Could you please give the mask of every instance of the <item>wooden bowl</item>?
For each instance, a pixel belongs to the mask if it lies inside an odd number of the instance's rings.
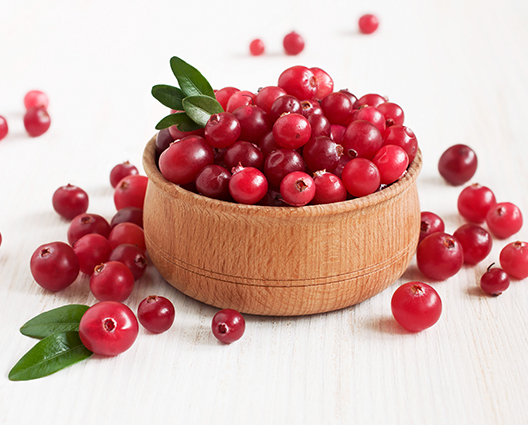
[[[314,314],[343,308],[358,303],[379,293],[396,281],[406,269],[416,249],[419,235],[420,211],[416,182],[422,163],[420,151],[403,179],[385,189],[365,197],[332,204],[300,207],[265,207],[219,201],[193,193],[167,181],[158,170],[155,159],[155,137],[148,142],[144,152],[143,165],[149,179],[144,208],[144,229],[147,248],[153,263],[164,278],[180,291],[195,299],[220,308],[232,308],[244,313],[281,316]]]

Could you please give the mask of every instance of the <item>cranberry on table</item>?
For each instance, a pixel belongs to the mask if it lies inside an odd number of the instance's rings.
[[[467,220],[477,223],[483,223],[486,219],[487,214],[491,207],[496,204],[496,199],[494,194],[488,187],[475,183],[463,189],[458,197],[457,206],[460,215]]]
[[[212,115],[209,119],[205,126],[205,138],[212,147],[221,149],[229,147],[239,139],[241,132],[241,127],[239,122],[233,113],[223,112],[221,113]]]
[[[205,167],[202,170],[197,176],[196,181],[196,188],[198,192],[205,196],[215,199],[224,200],[230,200],[229,185],[229,181],[231,177],[231,173],[225,168],[219,165],[213,164]]]
[[[363,158],[356,158],[351,160],[345,165],[341,174],[341,178],[348,192],[355,197],[361,197],[373,193],[379,189],[381,182],[380,172],[375,164],[370,160]]]
[[[283,45],[286,55],[297,55],[303,51],[305,46],[304,40],[301,35],[294,31],[292,31],[285,36],[283,40]]]
[[[101,235],[107,239],[111,230],[110,225],[106,219],[97,214],[84,213],[75,217],[71,222],[67,234],[68,242],[72,245],[80,238],[91,233],[96,233]]]
[[[110,225],[112,229],[118,224],[126,222],[134,223],[143,229],[143,209],[135,207],[126,207],[119,210],[114,216],[111,220]]]
[[[444,232],[445,228],[444,221],[437,214],[427,211],[423,211],[421,214],[421,220],[420,229],[419,244],[424,239],[431,234],[438,232]]]
[[[400,325],[411,332],[418,332],[431,327],[439,320],[442,310],[442,304],[441,299],[435,289],[431,286],[422,282],[413,281],[401,285],[394,293],[391,300],[391,308],[393,316]]]
[[[54,242],[42,245],[36,249],[31,258],[30,263],[31,272],[36,282],[45,289],[55,292],[64,289],[72,284],[77,278],[79,274],[79,261],[72,247],[62,242]]]
[[[250,54],[254,56],[259,56],[263,54],[265,49],[264,42],[260,39],[255,39],[251,41],[249,46]]]
[[[492,247],[492,239],[489,233],[485,229],[478,225],[473,223],[466,223],[458,228],[453,235],[462,245],[464,254],[464,262],[467,264],[474,265],[484,260],[491,251]]]
[[[73,249],[79,260],[80,270],[84,274],[92,275],[96,266],[108,260],[112,249],[111,245],[108,239],[96,233],[92,233],[84,236],[77,240],[73,245]]]
[[[477,169],[478,161],[476,154],[470,147],[462,144],[457,144],[447,149],[441,156],[438,163],[438,170],[442,177],[449,183],[455,186],[461,185],[469,181],[474,175]]]
[[[500,258],[500,263],[505,272],[517,279],[524,279],[528,277],[528,243],[520,241],[516,241],[508,244],[501,250],[499,258]]]
[[[8,133],[8,125],[6,119],[2,116],[0,116],[0,141],[5,138]]]
[[[30,137],[37,137],[47,132],[50,126],[51,122],[50,116],[45,108],[41,107],[34,107],[27,110],[25,114],[23,119],[26,130]]]
[[[510,279],[507,273],[503,270],[499,268],[493,267],[492,268],[493,264],[488,267],[487,271],[483,274],[480,280],[480,286],[483,291],[488,294],[493,296],[497,296],[501,294],[509,287],[510,283]]]
[[[315,96],[315,99],[322,99],[328,95],[333,92],[334,84],[333,80],[328,73],[321,69],[322,68],[313,67],[309,69],[314,73],[317,89]],[[353,103],[351,99],[352,104]]]
[[[486,223],[492,234],[498,238],[505,239],[517,233],[522,227],[523,223],[523,219],[521,211],[515,204],[508,202],[504,202],[496,204],[489,209],[486,216]]]
[[[138,169],[128,161],[127,161],[113,167],[110,173],[110,181],[113,188],[115,188],[120,181],[125,177],[131,175],[135,175],[139,174]]]
[[[125,305],[118,302],[108,301],[104,301],[96,304],[88,309],[84,314],[79,324],[79,335],[82,342],[88,350],[100,355],[109,356],[114,356],[122,353],[130,348],[136,340],[139,330],[139,325],[135,315],[130,308]]]
[[[68,184],[59,188],[55,191],[52,197],[52,204],[55,211],[67,220],[71,220],[78,215],[86,212],[88,208],[89,200],[87,193],[82,189],[76,186]]]
[[[284,89],[289,94],[300,100],[310,100],[314,98],[317,91],[317,86],[314,73],[309,68],[302,66],[294,66],[283,71],[279,77],[278,86]]]
[[[287,114],[278,118],[275,122],[272,129],[274,138],[277,143],[284,148],[296,149],[306,144],[310,140],[311,134],[311,126],[308,120],[302,114]]]
[[[371,14],[366,14],[362,16],[361,16],[358,22],[359,29],[361,33],[366,34],[371,34],[376,31],[379,25],[379,21],[377,17],[375,15]]]
[[[377,167],[380,173],[381,183],[388,185],[393,183],[399,179],[405,172],[409,164],[409,159],[405,151],[401,147],[394,145],[383,145],[378,151],[372,159],[372,161]]]
[[[237,202],[252,205],[257,203],[266,195],[268,188],[268,183],[266,178],[260,170],[252,167],[237,167],[233,170],[233,174],[229,182],[229,191],[232,197]]]
[[[146,191],[148,182],[148,178],[146,176],[138,175],[130,175],[123,178],[117,185],[114,192],[114,203],[117,210],[127,207],[143,208]],[[168,151],[167,149],[164,154]]]
[[[345,201],[347,197],[347,191],[345,186],[341,179],[330,172],[318,171],[313,174],[315,175],[313,179],[316,187],[316,191],[313,199],[312,200],[312,204],[326,204]]]
[[[315,196],[316,187],[314,181],[308,174],[301,171],[296,171],[291,173],[290,173],[283,178],[280,184],[280,192],[283,199],[287,204],[294,206],[303,206],[309,204]]]
[[[238,340],[243,336],[245,329],[245,320],[241,314],[237,311],[232,309],[223,309],[215,314],[212,320],[212,331],[215,337],[220,341],[226,344],[229,344]]]
[[[416,257],[419,270],[427,277],[431,279],[440,281],[445,280],[455,275],[461,268],[464,262],[463,248],[459,241],[454,237],[446,233],[438,232],[426,237],[418,246]]]
[[[131,294],[134,287],[134,276],[130,269],[123,263],[115,261],[108,261],[95,266],[89,282],[90,289],[95,298],[99,301],[109,301],[124,302]]]
[[[130,269],[134,276],[134,280],[140,279],[145,273],[148,263],[147,259],[143,251],[135,245],[127,244],[122,244],[113,249],[107,261],[117,261],[122,263]]]
[[[142,300],[138,307],[138,318],[141,325],[151,332],[156,333],[161,333],[167,331],[173,324],[175,317],[175,310],[173,304],[166,298],[161,296],[151,295]]]
[[[141,250],[146,251],[145,239],[143,229],[137,225],[133,223],[125,222],[117,225],[112,229],[108,237],[109,242],[112,250],[118,246],[123,244],[127,244],[134,245],[141,249]]]
[[[37,90],[32,90],[27,92],[24,98],[24,105],[27,110],[36,107],[42,107],[47,109],[49,105],[49,101],[48,97],[44,92]]]

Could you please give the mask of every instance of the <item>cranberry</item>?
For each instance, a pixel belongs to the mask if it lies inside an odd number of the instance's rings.
[[[368,195],[377,191],[381,183],[379,170],[373,162],[364,158],[356,158],[348,162],[343,169],[341,177],[348,192],[355,197],[360,197]]]
[[[27,92],[24,98],[24,105],[27,110],[36,107],[42,107],[47,109],[49,105],[49,100],[47,96],[44,92],[37,90],[32,90]]]
[[[269,114],[272,106],[276,99],[283,96],[287,95],[286,91],[282,88],[277,86],[269,86],[259,89],[257,94],[255,100],[256,105]]]
[[[315,204],[324,204],[345,201],[347,196],[347,191],[344,184],[340,178],[330,172],[318,171],[314,175],[314,182],[316,187],[316,191],[312,203]]]
[[[381,183],[388,185],[399,179],[405,172],[409,164],[409,159],[405,151],[401,147],[394,145],[386,145],[381,147],[372,159],[372,161],[377,167],[380,173]]]
[[[333,92],[334,84],[333,80],[328,73],[321,69],[316,67],[309,68],[314,73],[317,89],[315,96],[315,99],[322,99],[328,95]]]
[[[29,109],[28,109],[24,116],[24,125],[28,134],[32,137],[36,137],[40,136],[46,132],[50,128],[51,120],[49,115],[45,108],[41,107],[34,107]]]
[[[222,113],[212,115],[206,124],[205,129],[205,137],[210,145],[216,148],[225,148],[230,146],[237,141],[241,133],[241,127],[239,122],[235,116],[230,113],[224,112]]]
[[[125,177],[132,175],[138,175],[139,173],[137,168],[128,161],[127,161],[113,167],[110,173],[110,183],[114,189],[120,181]]]
[[[156,333],[161,333],[167,331],[173,324],[175,317],[175,310],[173,305],[166,297],[151,295],[142,300],[138,307],[138,318],[141,325],[151,332]]]
[[[2,116],[0,116],[0,141],[5,138],[8,132],[8,125],[6,119]]]
[[[343,153],[343,148],[328,137],[324,136],[320,136],[311,139],[304,147],[303,152],[303,157],[309,170],[315,171],[324,170],[331,172],[336,168],[340,158]]]
[[[284,148],[296,149],[302,146],[308,142],[311,136],[311,128],[310,124],[306,118],[299,114],[285,114],[277,119],[272,130],[275,141]]]
[[[134,314],[130,308],[125,305],[118,302],[110,301],[104,301],[96,304],[88,309],[84,314],[79,324],[79,335],[82,342],[88,350],[100,355],[109,356],[114,356],[122,353],[130,348],[136,340],[139,330],[139,324]]]
[[[259,56],[263,54],[265,49],[264,43],[259,39],[256,39],[252,40],[249,46],[250,54],[253,56]]]
[[[461,185],[469,181],[474,175],[476,171],[478,163],[477,157],[474,151],[468,146],[461,144],[457,144],[447,149],[441,156],[438,163],[438,169],[443,178],[449,183],[455,186]]]
[[[341,144],[343,139],[343,138],[346,128],[345,126],[337,125],[331,125],[330,128],[330,138],[336,142],[337,144]]]
[[[117,185],[114,192],[114,203],[117,210],[127,207],[143,208],[146,191],[148,182],[148,178],[146,176],[138,175],[129,175],[121,180]]]
[[[310,114],[307,118],[311,128],[311,137],[326,136],[330,136],[330,131],[331,125],[327,118],[323,115],[317,114]]]
[[[519,241],[515,241],[507,245],[501,250],[499,258],[500,258],[500,263],[505,272],[517,279],[525,279],[528,275],[528,243]]]
[[[159,157],[164,150],[168,148],[168,147],[174,140],[170,133],[169,128],[166,128],[159,131],[156,136],[156,157],[159,158]]]
[[[316,187],[312,178],[306,173],[299,171],[291,172],[283,178],[280,185],[280,192],[284,201],[290,205],[295,206],[304,206],[311,202],[315,195]]]
[[[202,170],[198,175],[196,179],[196,188],[198,192],[208,197],[221,200],[230,200],[229,186],[229,182],[231,175],[228,170],[221,166],[213,164],[205,167]]]
[[[131,294],[134,287],[134,276],[130,269],[123,263],[115,261],[109,261],[95,266],[89,284],[91,292],[98,301],[109,301],[124,302]]]
[[[273,136],[273,132],[271,131],[263,137],[259,143],[259,146],[261,151],[264,156],[265,159],[274,151],[282,148],[275,140]]]
[[[386,122],[386,126],[387,128],[394,125],[403,125],[404,121],[404,112],[402,108],[398,105],[394,103],[390,102],[386,102],[379,104],[376,108],[385,116]]]
[[[233,93],[229,99],[226,106],[225,111],[231,113],[240,107],[250,105],[254,105],[255,103],[256,96],[254,93],[247,91],[238,91]]]
[[[333,92],[322,99],[321,104],[324,114],[331,124],[344,125],[350,118],[353,108],[352,102],[346,94],[339,92]]]
[[[355,108],[358,108],[362,106],[368,106],[378,108],[376,107],[382,104],[382,103],[386,103],[388,100],[384,97],[378,94],[373,93],[369,93],[369,94],[364,95],[358,99]]]
[[[464,262],[467,264],[474,265],[484,260],[491,251],[492,247],[492,240],[490,235],[484,228],[472,223],[466,223],[458,228],[453,235],[460,243],[462,245],[464,254]]]
[[[431,212],[423,211],[425,212],[421,212],[421,221],[420,228],[419,243],[428,236],[433,233],[440,232],[444,232],[445,228],[444,221],[437,215]]]
[[[73,249],[68,245],[62,242],[53,242],[39,246],[33,254],[30,261],[30,267],[33,277],[38,284],[47,290],[55,292],[64,289],[73,283],[77,278],[79,274],[79,261]]]
[[[482,276],[480,280],[480,285],[482,290],[489,295],[498,296],[509,287],[510,283],[510,279],[508,275],[503,269],[491,267],[495,264],[491,264],[486,271]]]
[[[379,23],[378,19],[375,15],[371,14],[366,14],[362,16],[361,17],[358,22],[359,28],[361,33],[366,34],[370,34],[377,30]]]
[[[496,198],[492,191],[488,188],[475,183],[463,189],[459,195],[457,202],[457,207],[460,215],[469,221],[480,223],[484,222],[487,214],[491,207],[496,204]]]
[[[523,222],[522,214],[519,208],[511,202],[504,202],[502,203],[497,203],[488,210],[486,217],[486,223],[492,234],[498,238],[505,239],[517,233],[521,229]]]
[[[240,123],[241,131],[239,139],[250,142],[257,142],[268,133],[271,129],[269,118],[266,112],[258,106],[252,105],[246,105],[238,108],[232,113]]]
[[[269,206],[273,207],[280,206],[288,206],[284,202],[280,194],[281,193],[274,189],[268,189],[268,191],[264,197],[258,202],[258,205],[265,206]]]
[[[81,272],[90,275],[94,272],[94,267],[108,260],[112,249],[110,242],[104,237],[95,233],[85,235],[76,241],[73,246],[73,249],[78,258]]]
[[[445,280],[455,275],[461,268],[464,262],[463,249],[459,241],[454,237],[446,233],[438,232],[426,237],[418,246],[416,257],[418,267],[422,273],[430,279],[439,280]]]
[[[342,173],[344,169],[344,167],[353,159],[346,155],[342,155],[339,160],[338,164],[332,173],[341,178],[342,178]]]
[[[426,329],[432,326],[439,320],[442,310],[442,304],[441,299],[435,289],[426,283],[414,281],[401,285],[394,293],[391,300],[391,307],[392,313],[396,321],[404,328],[412,332],[418,332]]]
[[[305,171],[305,166],[303,158],[298,152],[288,149],[278,149],[269,154],[264,165],[264,173],[270,185],[278,189],[283,178],[288,174],[294,171]]]
[[[270,109],[269,115],[272,122],[275,122],[282,114],[287,113],[294,113],[301,114],[302,112],[301,102],[295,97],[290,95],[285,95],[276,99],[273,103]]]
[[[409,158],[409,162],[412,163],[416,155],[418,150],[418,146],[417,139],[414,132],[409,128],[405,126],[401,125],[393,125],[388,127],[384,134],[383,139],[383,145],[395,145],[399,146],[404,149],[407,154]]]
[[[354,111],[351,116],[351,122],[357,120],[364,120],[369,122],[375,125],[383,135],[386,129],[386,121],[385,117],[376,107],[370,106],[365,106]]]
[[[383,143],[382,135],[378,128],[370,122],[362,120],[357,120],[348,125],[343,135],[342,145],[346,154],[351,158],[360,157],[372,159],[376,153],[381,147]]]
[[[204,134],[204,129],[202,128],[192,131],[184,132],[179,130],[176,125],[169,127],[169,133],[173,140],[177,140],[181,139],[185,137],[194,136],[198,136],[202,137]]]
[[[118,224],[126,222],[134,223],[143,229],[143,211],[141,208],[133,207],[126,207],[121,209],[115,214],[110,223],[111,228],[113,228]]]
[[[111,253],[107,261],[117,261],[122,263],[130,269],[134,276],[134,280],[137,280],[141,278],[145,272],[148,264],[147,259],[143,251],[135,245],[123,244],[116,247]]]
[[[96,214],[85,213],[77,216],[71,221],[67,234],[68,242],[72,245],[80,238],[88,234],[95,233],[107,238],[110,233],[111,228],[106,219],[101,216]]]
[[[234,342],[240,339],[244,333],[245,329],[245,321],[242,315],[234,309],[225,309],[216,313],[212,320],[212,331],[215,337],[220,341],[227,344]]]
[[[231,169],[239,164],[245,167],[252,167],[257,168],[262,171],[264,163],[264,156],[258,147],[252,143],[240,140],[236,142],[226,150],[223,157],[226,168]]]
[[[297,55],[303,51],[305,46],[305,42],[301,35],[300,35],[294,31],[292,31],[285,36],[283,40],[283,45],[286,55]]]
[[[306,100],[310,100],[314,98],[317,91],[317,86],[314,74],[311,70],[303,66],[294,66],[283,71],[278,80],[278,86],[286,90],[287,93],[294,96],[299,99]]]
[[[342,89],[338,91],[341,93],[343,93],[348,96],[352,104],[354,109],[357,109],[359,105],[358,106],[358,101],[357,97],[353,94],[347,89]]]
[[[323,115],[323,111],[318,101],[312,100],[304,100],[300,102],[301,106],[301,113],[304,117],[308,118],[313,115]]]
[[[52,199],[52,204],[55,211],[60,215],[68,220],[71,220],[78,215],[86,212],[88,208],[89,200],[87,193],[82,189],[74,185],[68,184],[57,189],[54,193]]]
[[[112,229],[108,237],[109,242],[112,250],[118,246],[123,244],[127,244],[134,245],[141,249],[142,251],[146,251],[145,239],[143,229],[135,224],[133,223],[125,222],[117,225]]]
[[[217,100],[221,105],[224,111],[227,111],[227,105],[229,100],[232,95],[240,90],[234,87],[225,87],[215,92],[215,96]]]
[[[263,173],[257,169],[252,167],[237,167],[234,172],[229,182],[229,191],[231,195],[236,202],[250,205],[255,204],[261,200],[265,195],[268,189],[268,183]]]

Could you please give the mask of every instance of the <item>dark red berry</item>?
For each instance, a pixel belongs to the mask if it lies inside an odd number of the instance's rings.
[[[445,232],[445,225],[443,220],[437,215],[431,212],[423,211],[425,212],[421,212],[421,221],[420,228],[419,243],[428,236],[433,233],[440,232]]]
[[[520,209],[512,203],[508,202],[504,202],[496,204],[489,209],[486,216],[486,223],[492,234],[500,239],[505,239],[517,233],[521,229],[523,222],[523,218]]]
[[[446,181],[451,184],[457,186],[461,185],[469,181],[473,176],[477,170],[478,162],[475,152],[468,146],[461,144],[457,144],[447,149],[441,156],[439,160],[438,167],[439,172]]]
[[[245,321],[242,315],[234,309],[225,309],[216,313],[212,321],[212,331],[215,337],[220,341],[227,344],[234,342],[240,339],[244,333],[245,329]]]
[[[268,183],[266,178],[262,172],[255,168],[251,167],[237,167],[234,172],[229,182],[229,191],[234,200],[237,202],[250,205],[255,204],[261,200],[265,195],[268,189]]]
[[[120,181],[125,177],[131,175],[135,175],[139,174],[138,169],[128,161],[127,161],[113,167],[110,173],[110,181],[113,188],[115,188]]]
[[[33,137],[37,137],[45,133],[49,129],[51,122],[50,116],[45,108],[41,107],[34,107],[29,109],[28,109],[24,116],[24,125],[29,136]]]
[[[276,99],[283,96],[287,95],[286,91],[282,88],[277,86],[267,86],[260,89],[257,94],[255,100],[256,105],[266,112],[269,116],[271,108]]]
[[[259,107],[254,105],[245,105],[247,106],[242,106],[233,111],[233,114],[240,123],[241,130],[239,140],[241,140],[256,143],[271,130],[271,124],[267,113]]]
[[[480,223],[485,222],[487,214],[491,207],[496,204],[496,198],[492,191],[488,188],[475,183],[463,189],[459,195],[457,202],[457,207],[459,212],[462,217],[469,221]]]
[[[381,147],[383,143],[382,135],[378,128],[373,124],[367,121],[361,120],[357,120],[348,125],[343,135],[342,144],[345,153],[351,158],[361,157],[363,158],[372,159],[376,153]]]
[[[317,91],[317,86],[313,72],[309,68],[302,66],[295,66],[285,70],[280,76],[278,82],[278,86],[284,89],[289,94],[294,96],[300,100],[310,100],[314,98]]]
[[[255,105],[256,94],[248,91],[237,91],[231,95],[224,110],[227,112],[233,113],[237,109],[240,107],[250,105]]]
[[[276,142],[281,146],[285,148],[296,149],[306,144],[310,140],[311,134],[311,126],[308,120],[303,115],[297,114],[285,114],[277,119],[273,126],[273,135]]]
[[[269,154],[269,155],[266,159],[264,166],[264,173],[270,185],[278,189],[282,180],[287,174],[288,174],[294,171],[305,171],[305,166],[303,158],[299,153],[294,150],[288,149],[278,149]]]
[[[110,254],[108,261],[117,261],[122,263],[130,269],[134,276],[134,280],[138,280],[142,277],[146,270],[148,263],[147,259],[143,251],[135,245],[123,244],[116,247]]]
[[[68,245],[62,242],[54,242],[42,245],[36,249],[31,258],[30,263],[31,272],[36,282],[45,289],[55,292],[64,289],[73,283],[77,278],[79,274],[79,261],[73,249]]]
[[[159,296],[151,295],[142,300],[138,307],[138,318],[141,325],[151,332],[156,333],[161,333],[167,331],[173,324],[175,317],[175,310],[173,305],[167,298]]]
[[[107,238],[110,233],[111,228],[107,220],[101,216],[96,214],[85,213],[77,216],[71,221],[67,234],[68,242],[72,245],[79,239],[84,236],[93,233],[95,233]]]
[[[74,243],[73,249],[78,258],[81,272],[90,275],[94,272],[94,267],[106,261],[107,261],[112,249],[110,242],[103,236],[95,233],[91,233],[83,236]]]
[[[309,68],[314,73],[317,89],[315,96],[315,99],[322,99],[328,95],[333,92],[334,84],[333,80],[328,73],[321,69],[316,67]]]
[[[497,296],[501,294],[509,287],[510,283],[510,279],[507,273],[503,270],[499,268],[494,268],[492,263],[488,268],[486,272],[481,276],[480,283],[481,289],[486,293],[493,296]]]
[[[74,185],[68,184],[57,189],[54,193],[52,199],[52,204],[55,211],[60,215],[68,220],[71,220],[78,215],[86,212],[89,204],[89,199],[87,193],[82,189]]]
[[[394,103],[390,102],[385,102],[378,105],[377,108],[384,116],[386,120],[386,128],[396,125],[403,125],[404,121],[404,112],[402,108],[398,105]]]
[[[439,280],[445,280],[455,275],[461,268],[464,262],[463,249],[458,240],[454,237],[446,233],[438,232],[430,235],[423,240],[418,246],[416,257],[418,267],[422,273],[430,279]]]
[[[418,149],[418,144],[417,139],[414,132],[409,128],[405,126],[401,125],[393,125],[387,128],[383,136],[383,145],[394,145],[399,146],[404,149],[407,154],[409,158],[409,162],[412,163],[417,153]]]
[[[229,186],[229,182],[231,175],[227,169],[219,165],[212,164],[205,167],[202,170],[198,175],[196,179],[196,188],[198,192],[205,196],[215,199],[224,200],[230,200]]]
[[[517,279],[524,279],[528,277],[528,243],[520,241],[516,241],[508,244],[500,251],[500,259],[501,267],[511,276]]]
[[[148,182],[148,178],[146,176],[138,175],[130,175],[123,178],[117,185],[114,192],[114,203],[117,210],[128,207],[143,208],[146,192]]]
[[[492,247],[492,239],[489,233],[485,229],[478,225],[473,223],[466,223],[458,228],[453,235],[462,245],[464,254],[464,262],[467,264],[474,265],[484,260],[491,251]]]
[[[415,281],[406,283],[400,286],[394,293],[391,300],[391,307],[392,313],[396,321],[404,328],[412,332],[418,332],[426,329],[432,326],[439,320],[442,310],[442,303],[438,294],[434,288],[422,282]]]
[[[109,242],[112,250],[118,246],[123,244],[127,244],[134,245],[141,249],[142,251],[146,251],[145,239],[143,229],[135,224],[133,223],[125,222],[117,225],[112,229],[108,237]]]
[[[224,112],[219,114],[215,114],[210,117],[205,127],[205,138],[211,146],[221,149],[230,146],[239,139],[241,132],[241,127],[239,122],[235,116],[230,113]]]
[[[134,285],[134,276],[129,268],[123,263],[115,261],[109,261],[104,263],[99,264],[95,267],[89,283],[91,292],[98,301],[110,301],[123,302],[130,296],[133,291]]]
[[[113,228],[118,224],[126,222],[134,223],[143,229],[143,209],[135,207],[126,207],[121,209],[115,214],[110,223],[111,228]]]
[[[378,94],[373,93],[369,93],[364,95],[358,99],[355,108],[366,107],[364,106],[376,107],[388,101],[387,98]]]

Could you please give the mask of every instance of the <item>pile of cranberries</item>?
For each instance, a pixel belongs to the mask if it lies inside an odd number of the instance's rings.
[[[187,189],[215,199],[268,206],[303,206],[309,204],[326,204],[369,195],[395,182],[402,177],[416,156],[418,149],[416,137],[412,130],[404,125],[404,113],[401,107],[378,94],[367,94],[358,98],[347,90],[334,91],[333,78],[322,69],[295,66],[285,70],[279,77],[277,85],[262,88],[256,93],[226,87],[215,92],[216,97],[225,112],[211,115],[204,128],[188,133],[181,132],[175,126],[159,131],[156,142],[159,169],[166,179]]]

